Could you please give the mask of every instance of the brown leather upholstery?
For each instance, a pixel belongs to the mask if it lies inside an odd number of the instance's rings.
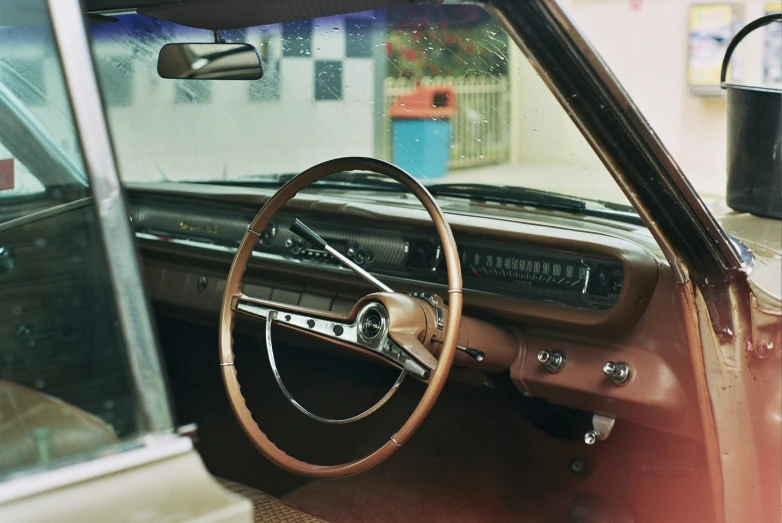
[[[117,442],[117,437],[109,426],[96,417],[80,409],[40,392],[6,380],[0,380],[0,470],[5,470],[35,465],[51,460],[63,459],[85,452],[93,452]]]
[[[247,498],[253,503],[254,509],[254,522],[275,523],[327,523],[323,520],[315,517],[301,511],[292,506],[281,501],[280,500],[258,490],[251,488],[240,483],[220,478],[216,478],[218,482],[228,489]]]

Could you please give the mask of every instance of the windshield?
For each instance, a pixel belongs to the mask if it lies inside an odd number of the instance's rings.
[[[189,28],[136,14],[117,16],[118,21],[93,25],[94,50],[121,173],[126,182],[208,182],[253,183],[277,180],[327,160],[347,156],[367,156],[389,161],[407,170],[427,184],[460,184],[459,196],[480,195],[482,187],[517,186],[625,204],[627,200],[577,128],[525,58],[502,29],[482,8],[475,6],[415,6],[221,32],[226,42],[247,42],[259,49],[264,71],[263,79],[249,81],[172,80],[159,78],[156,68],[159,49],[170,42],[215,42],[214,32]]]

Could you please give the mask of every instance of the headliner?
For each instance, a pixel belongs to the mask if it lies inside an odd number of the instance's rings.
[[[423,3],[442,3],[442,0],[247,0],[86,0],[87,10],[91,12],[102,12],[135,9],[142,14],[187,26],[204,29],[234,29],[355,12]]]

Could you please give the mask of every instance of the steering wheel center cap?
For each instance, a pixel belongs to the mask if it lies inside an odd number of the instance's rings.
[[[374,303],[363,310],[359,317],[358,324],[358,332],[365,341],[372,341],[377,339],[385,332],[387,324],[387,312],[380,306]]]
[[[364,336],[371,339],[377,337],[380,333],[382,329],[382,320],[378,312],[373,309],[366,314],[362,320],[361,328]]]

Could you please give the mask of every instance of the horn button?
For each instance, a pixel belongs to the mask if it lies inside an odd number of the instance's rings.
[[[388,314],[385,308],[381,304],[373,303],[365,308],[359,316],[357,323],[358,329],[358,333],[362,340],[369,343],[380,341],[388,331]]]

